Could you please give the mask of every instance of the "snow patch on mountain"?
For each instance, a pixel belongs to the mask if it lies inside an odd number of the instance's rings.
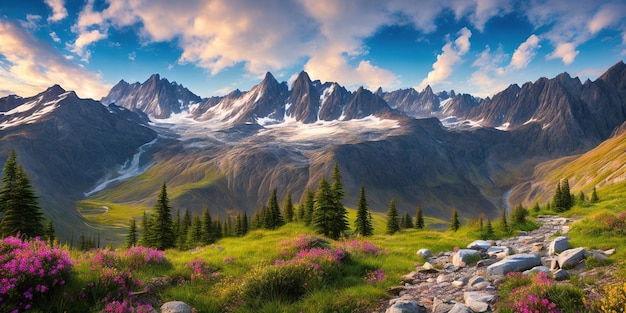
[[[485,127],[481,124],[484,120],[485,119],[478,120],[480,121],[467,120],[463,120],[459,119],[455,116],[447,116],[449,117],[440,118],[440,121],[444,127],[449,128],[465,129],[470,128],[480,128]]]
[[[6,129],[8,128],[26,124],[32,124],[53,111],[58,107],[58,103],[66,98],[71,92],[67,92],[58,96],[57,99],[42,104],[40,103],[43,99],[43,95],[36,100],[25,103],[6,112],[0,112],[0,120],[5,120],[0,123],[0,129]]]
[[[104,189],[109,185],[115,182],[121,182],[133,177],[140,175],[150,168],[155,164],[153,163],[149,163],[144,165],[140,165],[140,159],[143,153],[145,153],[148,148],[158,141],[158,137],[153,140],[141,146],[136,154],[132,158],[128,160],[117,170],[115,174],[108,177],[104,178],[104,181],[100,183],[90,191],[84,193],[85,197],[88,197]]]

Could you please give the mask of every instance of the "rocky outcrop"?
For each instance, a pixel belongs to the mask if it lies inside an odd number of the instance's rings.
[[[493,304],[497,299],[497,287],[507,273],[512,271],[521,272],[528,275],[538,272],[547,272],[556,280],[565,280],[569,278],[570,270],[561,269],[560,262],[568,266],[582,262],[585,255],[589,257],[595,257],[592,252],[585,253],[585,249],[579,248],[564,251],[558,256],[558,260],[544,249],[536,253],[528,253],[535,247],[549,245],[554,234],[563,232],[563,225],[572,221],[567,219],[551,216],[539,216],[538,221],[542,224],[540,228],[512,238],[490,242],[474,242],[469,245],[478,249],[472,251],[484,258],[474,266],[458,266],[453,263],[455,256],[463,254],[464,249],[454,252],[443,252],[432,257],[415,271],[403,277],[404,284],[396,299],[390,301],[389,306],[401,299],[403,303],[416,304],[425,308],[427,312],[445,313],[490,312],[494,309]],[[485,252],[487,247],[505,247],[511,251],[520,251],[521,253],[512,255],[499,260],[497,256],[477,252],[480,250]],[[604,252],[594,250],[594,253],[605,255]],[[494,262],[486,268],[484,263]],[[386,306],[378,312],[385,312]],[[408,310],[404,312],[422,312]]]

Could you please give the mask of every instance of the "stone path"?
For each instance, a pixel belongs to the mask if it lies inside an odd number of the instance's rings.
[[[497,287],[507,272],[516,271],[529,273],[537,271],[549,272],[556,280],[567,279],[568,275],[566,270],[561,269],[562,264],[574,269],[584,267],[584,257],[604,258],[612,251],[587,251],[583,248],[569,249],[566,235],[569,230],[570,219],[554,216],[541,216],[536,219],[542,225],[538,229],[528,232],[520,232],[519,236],[497,241],[476,241],[468,245],[467,249],[442,253],[435,256],[428,256],[429,252],[425,249],[419,249],[418,254],[426,254],[427,262],[402,278],[403,285],[389,291],[396,296],[377,312],[393,313],[434,312],[439,313],[490,312],[496,299]],[[562,235],[555,239],[555,235]]]

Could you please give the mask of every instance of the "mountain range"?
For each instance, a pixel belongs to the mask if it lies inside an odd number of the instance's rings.
[[[543,185],[535,183],[545,171],[536,168],[591,151],[606,140],[614,140],[626,120],[626,65],[620,61],[594,81],[582,81],[567,74],[511,86],[492,97],[484,99],[450,91],[434,92],[429,86],[420,92],[414,89],[372,92],[364,88],[351,91],[334,82],[312,81],[306,72],[301,72],[290,86],[267,73],[262,81],[248,91],[235,90],[225,96],[201,98],[183,86],[154,74],[143,83],[118,82],[101,101],[84,99],[56,85],[32,97],[8,96],[0,99],[0,161],[4,162],[10,148],[15,150],[38,191],[47,216],[62,225],[61,235],[67,238],[77,231],[109,230],[113,227],[124,227],[126,220],[115,220],[104,226],[81,214],[81,203],[96,203],[107,208],[116,206],[149,209],[153,204],[160,185],[167,182],[173,208],[198,212],[207,205],[214,214],[223,216],[238,211],[254,212],[265,203],[272,189],[276,188],[280,198],[290,192],[298,203],[306,187],[314,189],[322,176],[329,177],[333,164],[339,164],[346,192],[345,205],[355,206],[360,185],[366,186],[370,210],[385,211],[391,199],[396,198],[399,210],[413,212],[419,204],[428,215],[447,219],[455,208],[465,217],[474,217],[481,213],[494,217],[510,200],[527,204],[546,199]]]

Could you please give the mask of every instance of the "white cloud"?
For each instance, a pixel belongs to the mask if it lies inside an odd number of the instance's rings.
[[[47,18],[48,22],[57,22],[62,20],[68,16],[68,13],[64,5],[65,5],[64,0],[44,0],[44,1],[52,10],[52,15]]]
[[[26,21],[20,21],[21,26],[28,29],[33,30],[38,30],[39,28],[39,24],[42,18],[42,17],[38,15],[28,14],[26,16]]]
[[[540,38],[533,34],[514,51],[511,61],[510,66],[516,69],[521,69],[526,67],[532,60],[536,54],[536,50],[541,47],[539,44]]]
[[[447,42],[442,49],[442,53],[437,56],[437,60],[433,65],[433,70],[429,72],[427,76],[415,89],[420,90],[424,89],[428,85],[432,86],[445,80],[453,73],[453,66],[461,60],[461,56],[465,55],[469,51],[470,45],[469,39],[472,34],[470,30],[464,27],[457,33],[458,37],[454,42]]]
[[[575,44],[573,43],[559,43],[553,53],[546,56],[547,59],[551,59],[560,58],[564,64],[568,65],[574,62],[575,58],[579,53]]]
[[[0,54],[5,60],[0,66],[0,84],[6,93],[13,93],[24,96],[29,96],[40,92],[54,84],[58,84],[69,90],[74,90],[82,97],[90,97],[98,99],[106,94],[110,86],[103,83],[100,75],[91,72],[69,60],[54,47],[39,40],[27,31],[14,23],[0,18]]]
[[[49,33],[50,37],[52,38],[54,42],[59,43],[61,42],[61,40],[56,33],[56,31],[55,33],[54,31]]]
[[[136,52],[134,51],[128,54],[128,59],[131,61],[135,61],[136,57]]]
[[[588,24],[589,31],[594,34],[606,28],[617,24],[624,16],[624,12],[626,12],[626,4],[622,3],[612,3],[610,4],[603,5],[593,17]]]
[[[508,84],[509,79],[505,79],[509,71],[502,66],[508,59],[508,55],[503,50],[501,46],[492,53],[490,46],[486,46],[477,59],[472,64],[473,67],[479,68],[471,74],[469,82],[474,88],[471,94],[483,97],[490,96],[504,89]]]

